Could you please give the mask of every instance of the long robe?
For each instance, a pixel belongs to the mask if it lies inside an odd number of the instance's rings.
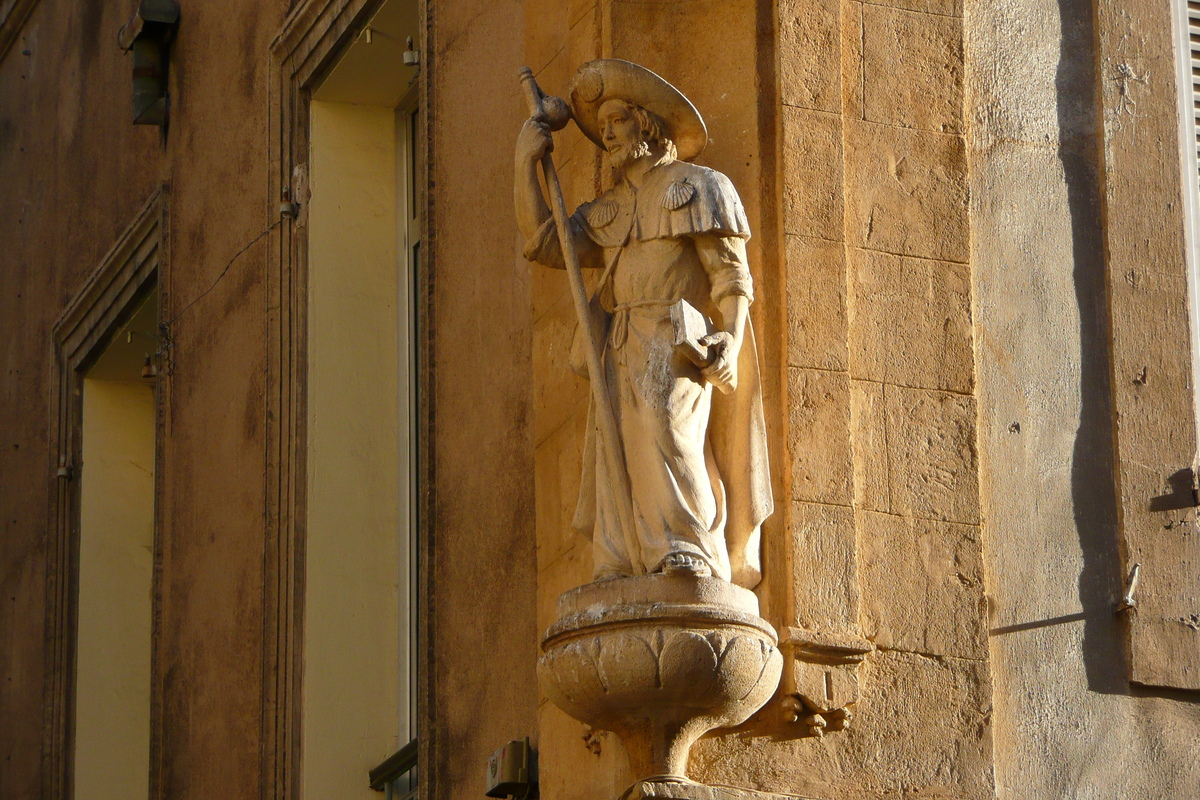
[[[596,300],[602,309],[599,328],[605,336],[604,367],[632,492],[635,534],[632,545],[617,521],[612,487],[595,446],[596,433],[590,419],[575,526],[593,533],[597,578],[657,571],[668,554],[683,552],[702,558],[718,576],[750,588],[761,580],[760,527],[773,510],[760,379],[753,329],[747,319],[738,361],[738,386],[729,396],[714,391],[695,366],[674,349],[669,307],[684,298],[711,319],[714,331],[724,329],[719,302],[732,294],[754,299],[745,250],[750,228],[732,182],[718,172],[677,160],[649,169],[639,189],[624,181],[594,201],[581,205],[571,217],[571,235],[582,266],[604,271]],[[527,244],[525,257],[547,266],[563,268],[555,223],[550,218]]]

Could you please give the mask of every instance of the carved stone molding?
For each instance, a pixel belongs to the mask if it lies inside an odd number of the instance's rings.
[[[849,727],[859,695],[857,668],[875,647],[868,641],[848,633],[829,634],[794,627],[787,629],[783,646],[788,657],[783,679],[783,700],[785,720],[805,727],[805,735],[821,737],[827,732],[843,730]]]
[[[695,740],[712,729],[741,724],[770,698],[778,684],[782,663],[774,629],[757,615],[759,602],[753,593],[720,579],[656,574],[590,583],[561,595],[558,602],[558,620],[544,635],[539,671],[544,689],[557,706],[585,724],[617,733],[624,743],[634,775],[642,779],[665,776],[684,783],[688,751]]]
[[[0,4],[0,61],[6,56],[22,30],[31,13],[37,4],[39,0],[14,0],[6,4]]]

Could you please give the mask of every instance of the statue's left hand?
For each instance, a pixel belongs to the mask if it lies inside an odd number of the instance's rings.
[[[712,348],[714,356],[712,363],[703,369],[702,373],[707,381],[723,393],[729,394],[737,387],[737,369],[738,355],[741,344],[740,340],[732,334],[724,331],[720,331],[701,338],[699,343]]]

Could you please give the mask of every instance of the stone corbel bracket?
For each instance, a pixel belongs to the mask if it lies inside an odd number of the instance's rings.
[[[801,735],[822,737],[826,732],[844,730],[849,727],[859,695],[857,668],[875,648],[872,643],[860,637],[846,633],[824,633],[794,627],[785,629],[781,645],[785,655],[785,666],[781,687],[785,721],[803,728]]]

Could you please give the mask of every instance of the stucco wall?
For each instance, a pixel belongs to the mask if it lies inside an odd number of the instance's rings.
[[[1102,219],[1103,183],[1093,3],[1074,0],[967,2],[967,50],[972,128],[970,150],[977,369],[980,388],[979,435],[993,686],[997,796],[1004,798],[1063,797],[1182,798],[1192,796],[1200,780],[1196,749],[1200,712],[1195,696],[1132,690],[1129,685],[1123,632],[1113,610],[1123,591],[1115,488],[1112,392]]]
[[[114,46],[115,32],[124,22],[124,10],[109,3],[47,1],[39,4],[0,65],[0,250],[0,342],[0,419],[4,420],[0,449],[0,721],[0,797],[35,798],[41,790],[43,676],[46,667],[44,622],[45,570],[49,498],[53,483],[48,430],[52,381],[58,380],[51,354],[51,328],[66,303],[150,195],[163,158],[155,130],[130,126],[129,63]],[[98,152],[97,141],[107,142],[105,153]]]
[[[0,795],[24,799],[40,793],[44,670],[44,548],[52,470],[48,439],[52,370],[49,330],[62,308],[162,179],[171,184],[168,266],[161,278],[171,348],[159,382],[163,388],[158,611],[155,791],[171,797],[257,797],[282,764],[262,763],[261,738],[275,711],[263,708],[264,676],[264,515],[267,505],[266,400],[268,229],[279,221],[277,196],[267,196],[269,123],[271,44],[292,3],[187,6],[171,59],[171,123],[166,132],[129,124],[130,60],[114,46],[127,4],[40,2],[0,66],[0,169],[6,180],[0,206],[4,293],[0,300],[0,332],[5,342],[0,403],[6,423],[0,466],[4,517],[0,667]],[[448,154],[433,173],[437,219],[425,251],[439,269],[431,281],[437,340],[431,397],[441,429],[433,438],[435,473],[442,486],[427,525],[441,534],[430,569],[445,593],[422,598],[430,619],[433,686],[427,707],[439,727],[430,740],[444,797],[477,794],[486,756],[501,743],[532,732],[535,705],[533,595],[513,588],[533,585],[531,446],[526,434],[529,404],[528,270],[509,246],[513,235],[507,180],[515,130],[498,138],[483,111],[508,119],[521,115],[515,80],[522,20],[520,3],[439,3],[428,71],[437,75],[430,126]]]
[[[53,371],[50,331],[53,322],[162,179],[172,182],[170,250],[178,255],[160,278],[170,298],[161,311],[171,330],[169,397],[161,416],[165,438],[159,537],[163,581],[156,655],[164,735],[152,770],[169,796],[258,797],[262,627],[263,376],[265,352],[262,243],[233,258],[271,222],[264,200],[267,53],[286,3],[255,3],[235,15],[211,6],[188,6],[174,52],[171,79],[172,113],[169,132],[130,124],[131,59],[116,47],[116,33],[128,18],[129,4],[46,0],[37,5],[0,67],[0,172],[6,177],[0,199],[0,271],[4,273],[0,334],[5,342],[0,398],[6,440],[0,458],[4,535],[0,538],[4,607],[0,620],[1,796],[15,798],[39,797],[42,784],[42,713],[45,658],[43,561],[53,467],[48,447]]]
[[[160,542],[162,565],[161,633],[157,651],[162,689],[159,789],[166,797],[257,797],[266,778],[261,771],[264,623],[265,400],[267,305],[264,290],[268,251],[262,232],[279,219],[277,203],[264,196],[268,173],[266,147],[269,46],[288,4],[281,1],[242,7],[238,14],[214,5],[187,5],[175,45],[172,70],[173,116],[166,143],[172,191],[170,253],[162,318],[170,324],[172,363],[164,409],[163,502]]]
[[[531,331],[529,268],[519,256],[511,190],[512,154],[523,106],[517,79],[526,9],[516,0],[450,0],[433,5],[427,69],[431,70],[429,246],[432,250],[431,301],[433,440],[431,547],[432,561],[427,564],[433,595],[422,598],[429,625],[425,715],[429,768],[420,775],[434,797],[456,798],[482,795],[487,756],[510,740],[536,735],[535,541],[533,536]]]

